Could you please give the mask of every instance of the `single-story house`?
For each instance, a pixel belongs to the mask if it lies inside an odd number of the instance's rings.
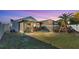
[[[38,21],[34,18],[32,16],[28,16],[30,17],[27,17],[16,20],[11,19],[11,30],[15,30],[17,32],[23,32],[21,33],[28,32],[32,32],[40,30],[39,29],[43,30],[42,26],[43,27],[44,27],[48,29],[49,31],[53,31],[53,20],[50,19],[42,21]]]

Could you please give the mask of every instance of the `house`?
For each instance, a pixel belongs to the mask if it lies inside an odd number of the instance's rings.
[[[59,21],[53,21],[53,31],[58,32],[60,27],[59,25]]]
[[[53,31],[53,20],[49,19],[48,20],[40,21],[41,22],[41,26],[47,28],[49,32],[50,31]]]
[[[16,20],[11,19],[11,30],[15,30],[14,31],[23,33],[26,32],[32,32],[40,30],[42,30],[42,27],[45,27],[50,31],[54,30],[53,29],[53,20],[48,20],[50,19],[43,21],[38,21],[34,18],[32,16],[28,16],[30,17],[27,17]]]

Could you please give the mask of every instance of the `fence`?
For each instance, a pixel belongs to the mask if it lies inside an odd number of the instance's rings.
[[[3,35],[5,33],[3,32],[10,31],[10,27],[9,24],[0,24],[0,40]]]

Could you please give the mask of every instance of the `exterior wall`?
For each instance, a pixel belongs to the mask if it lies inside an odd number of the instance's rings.
[[[17,33],[19,30],[19,23],[15,21],[13,21],[11,22],[12,26],[11,24],[11,30],[15,30]]]
[[[2,36],[3,36],[4,32],[3,24],[1,22],[0,25],[0,40]]]
[[[35,23],[31,23],[30,30],[30,32],[33,32],[34,28],[33,30],[34,24]]]
[[[43,25],[52,25],[53,23],[53,21],[51,20],[45,20],[47,21],[43,21],[42,24]]]
[[[20,23],[20,27],[19,31],[22,33],[24,33],[24,23],[22,23],[24,22]]]
[[[10,31],[10,27],[9,24],[4,24],[0,23],[0,40],[1,38],[5,32],[9,32]]]
[[[12,24],[11,29],[15,30],[17,32],[22,32],[23,33],[28,31],[29,32],[34,32],[35,30],[35,28],[34,27],[40,28],[38,27],[42,26],[45,26],[49,31],[53,31],[53,21],[51,20],[41,21],[42,24],[40,26],[40,22],[27,21],[18,21],[20,22],[12,20],[11,22]],[[34,19],[30,19],[28,20],[32,20]],[[31,24],[28,24],[29,23]]]
[[[33,32],[34,28],[34,24],[36,23],[30,22],[28,25],[28,22],[21,22],[20,25],[20,32],[24,33],[25,32]]]
[[[0,24],[0,32],[9,32],[10,30],[10,25],[8,24]]]
[[[5,32],[9,32],[10,30],[10,25],[8,24],[4,24],[4,30]]]
[[[53,21],[52,20],[49,20],[42,22],[42,26],[48,27],[46,28],[50,31],[53,31]]]
[[[40,28],[38,27],[40,27],[40,23],[36,23],[36,27]]]

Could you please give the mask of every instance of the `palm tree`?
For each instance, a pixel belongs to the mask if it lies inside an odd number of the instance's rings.
[[[60,16],[59,17],[61,21],[60,22],[60,26],[59,33],[61,30],[65,30],[67,33],[67,27],[69,19],[70,17],[71,19],[72,13],[66,13],[68,14],[65,13]]]
[[[66,24],[68,20],[69,22],[69,18],[72,17],[72,13],[66,13],[68,14],[65,13],[60,16],[59,15],[60,20],[61,18]]]

